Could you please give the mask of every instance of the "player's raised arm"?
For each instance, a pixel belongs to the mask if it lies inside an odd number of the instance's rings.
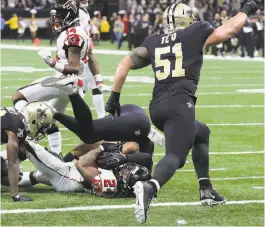
[[[126,57],[125,56],[119,64],[116,70],[113,85],[112,92],[107,103],[106,104],[105,110],[113,115],[114,115],[117,111],[119,116],[120,103],[119,105],[119,103],[120,93],[129,71],[143,68],[151,64],[150,56],[146,47],[139,47],[135,49],[127,56]]]
[[[227,21],[221,26],[216,29],[215,30],[208,38],[205,43],[204,48],[208,46],[217,45],[229,39],[230,38],[240,30],[244,25],[246,21],[248,16],[255,13],[258,9],[258,7],[254,0],[247,0],[243,7],[243,8],[240,9],[239,13]]]

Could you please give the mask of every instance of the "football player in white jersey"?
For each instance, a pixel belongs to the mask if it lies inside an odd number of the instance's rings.
[[[118,196],[132,196],[133,192],[132,187],[137,179],[150,179],[150,172],[146,167],[136,164],[134,161],[142,163],[144,159],[149,167],[152,162],[152,158],[150,154],[135,152],[137,153],[123,154],[118,151],[114,151],[110,152],[106,146],[102,142],[92,145],[82,145],[77,147],[81,152],[86,153],[76,163],[70,162],[64,162],[47,151],[40,145],[27,140],[27,145],[25,149],[21,151],[25,153],[27,158],[33,163],[37,170],[38,171],[24,172],[21,180],[18,186],[26,187],[41,183],[51,185],[57,192],[87,192],[99,196],[109,197]]]
[[[57,0],[54,9],[50,10],[51,18],[51,22],[54,30],[60,34],[57,40],[57,54],[56,59],[53,59],[50,52],[44,51],[39,51],[38,53],[51,68],[55,69],[57,75],[49,78],[58,78],[62,76],[72,75],[73,74],[78,75],[82,79],[84,78],[84,69],[86,68],[88,60],[89,44],[89,33],[79,23],[79,3],[73,0]],[[45,78],[41,78],[26,86],[21,88],[14,94],[12,98],[15,108],[20,112],[28,102],[39,101],[49,101],[49,104],[60,111],[64,112],[69,102],[68,96],[58,88],[49,88],[41,86],[41,81]],[[54,124],[47,132],[50,150],[60,155],[61,149],[61,134],[57,126]],[[80,79],[79,82],[79,86],[82,87],[83,83]],[[80,89],[81,93],[84,89]],[[104,114],[104,108],[103,110],[103,116]]]

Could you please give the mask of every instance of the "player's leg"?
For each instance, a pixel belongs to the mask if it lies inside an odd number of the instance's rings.
[[[58,191],[75,191],[78,187],[82,188],[81,182],[84,181],[80,174],[76,175],[73,171],[76,169],[73,163],[65,163],[60,160],[47,151],[43,147],[38,144],[33,143],[29,141],[28,142],[26,154],[29,160],[34,164],[35,168],[41,172],[50,182],[54,189]]]
[[[40,171],[36,170],[34,171],[28,172],[24,172],[23,175],[22,179],[20,180],[19,185],[21,187],[29,187],[33,186],[37,184],[43,184],[51,186],[51,183],[49,181]]]
[[[160,189],[164,185],[168,182],[175,173],[177,169],[182,168],[185,164],[188,153],[192,146],[195,134],[195,126],[194,122],[195,118],[195,111],[192,99],[188,95],[182,94],[168,98],[168,99],[156,105],[159,106],[151,110],[151,116],[154,123],[161,121],[156,125],[159,129],[164,122],[163,130],[165,134],[166,146],[166,155],[160,160],[156,166],[153,177],[149,182],[138,182],[135,184],[136,204],[136,208],[135,212],[137,220],[142,223],[146,221],[147,210],[152,199]]]
[[[200,190],[200,198],[202,205],[214,205],[221,204],[225,203],[226,199],[222,196],[217,193],[212,187],[212,185],[210,181],[209,172],[209,143],[210,131],[206,124],[202,123],[203,122],[196,121],[196,133],[194,142],[192,150],[192,158],[196,174],[198,179]]]
[[[91,88],[92,90],[92,100],[98,116],[98,118],[101,118],[105,116],[104,103],[104,98],[102,92],[97,88],[95,80],[88,66],[85,67],[84,78],[84,87],[83,89],[85,94],[87,92],[88,88]]]

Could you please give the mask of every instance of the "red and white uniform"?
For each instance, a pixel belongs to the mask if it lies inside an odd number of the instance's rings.
[[[89,43],[89,39],[88,32],[81,26],[77,26],[75,27],[71,27],[66,30],[61,32],[57,40],[57,55],[56,59],[57,61],[66,65],[69,64],[67,59],[68,47],[76,47],[81,48],[80,64],[80,68],[79,75],[83,79],[85,84],[84,74],[84,70],[87,65],[88,56],[87,55]],[[19,89],[19,90],[24,96],[28,102],[39,101],[49,101],[50,105],[62,113],[65,112],[67,106],[70,100],[67,95],[58,88],[52,87],[41,87],[41,81],[48,77],[44,77],[37,80],[26,86]],[[55,77],[63,75],[57,71]]]
[[[91,19],[89,13],[86,13],[84,10],[80,9],[79,10],[79,17],[80,25],[84,27],[85,27],[85,28],[88,32],[90,34],[91,25],[90,22]]]
[[[52,155],[50,152],[46,151],[44,147],[38,144],[28,141],[31,149],[26,152],[27,157],[34,165],[36,169],[40,171],[51,184],[53,188],[57,191],[66,192],[86,192],[100,196],[104,196],[104,193],[108,194],[116,193],[117,189],[117,181],[115,176],[112,170],[107,170],[99,168],[100,174],[94,178],[92,182],[92,186],[93,190],[88,190],[84,187],[83,183],[84,179],[76,167],[75,164],[70,162],[66,163],[62,161],[58,158]]]

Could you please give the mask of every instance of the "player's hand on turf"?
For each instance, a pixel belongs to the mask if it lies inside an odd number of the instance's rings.
[[[120,93],[119,93],[112,91],[108,101],[107,102],[105,106],[105,111],[109,113],[113,116],[118,115],[116,116],[120,116],[120,102],[119,104]]]
[[[38,50],[38,55],[43,58],[43,59],[49,66],[53,67],[55,65],[55,61],[53,60],[51,56],[51,52],[49,51],[44,50],[40,50],[39,52]]]
[[[124,154],[120,153],[110,153],[105,157],[104,164],[104,169],[113,169],[125,163],[126,161],[126,156]]]
[[[248,16],[254,14],[258,9],[258,7],[255,1],[253,0],[247,0],[244,5],[240,10],[240,12],[246,13]]]
[[[32,199],[30,197],[22,196],[20,194],[16,194],[18,195],[12,197],[13,201],[16,202],[25,202],[32,201]]]

